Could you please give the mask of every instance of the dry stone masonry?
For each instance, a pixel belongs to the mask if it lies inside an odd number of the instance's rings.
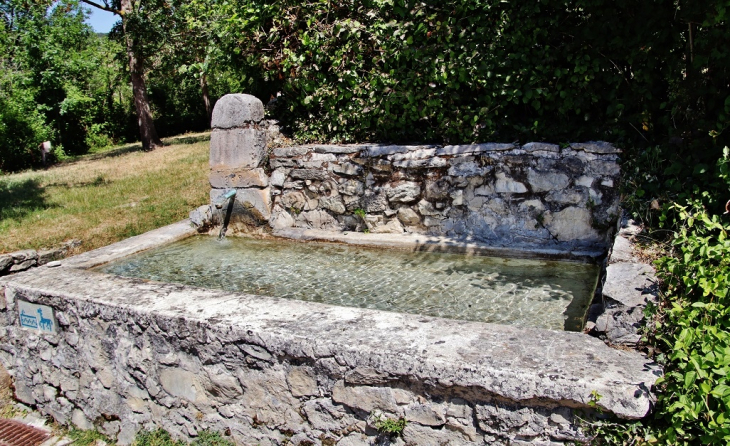
[[[266,152],[265,131],[259,127],[263,118],[263,106],[255,97],[240,95],[226,95],[215,105],[210,160],[211,200],[215,200],[231,187],[238,191],[232,218],[234,230],[250,231],[252,227],[268,224],[274,232],[291,227],[335,231],[364,231],[372,233],[407,233],[440,236],[517,249],[549,249],[606,252],[619,214],[618,176],[620,172],[617,162],[620,150],[605,142],[591,142],[561,146],[542,143],[529,143],[524,145],[491,143],[463,145],[307,145],[275,148]],[[193,220],[202,224],[211,211],[202,208],[192,215]]]

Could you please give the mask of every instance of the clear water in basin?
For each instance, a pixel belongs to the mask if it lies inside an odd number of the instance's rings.
[[[532,260],[374,249],[339,244],[234,238],[220,240],[207,236],[195,236],[174,244],[145,252],[99,267],[98,271],[125,276],[254,294],[349,306],[475,321],[517,325],[560,330],[581,331],[584,316],[597,284],[598,266],[582,263]]]

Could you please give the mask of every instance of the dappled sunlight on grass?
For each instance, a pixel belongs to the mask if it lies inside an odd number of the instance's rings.
[[[132,150],[115,155],[82,158],[44,170],[24,172],[0,177],[0,252],[8,252],[21,249],[47,247],[71,238],[81,239],[83,243],[81,250],[89,250],[186,218],[189,211],[208,201],[208,133],[167,139],[168,145],[150,152]],[[105,153],[117,153],[113,147]]]

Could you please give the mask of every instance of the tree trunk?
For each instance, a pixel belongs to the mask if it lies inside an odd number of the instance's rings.
[[[202,93],[203,100],[208,120],[208,126],[210,126],[212,118],[212,111],[211,106],[208,89],[207,78],[205,72],[201,73],[200,82]]]
[[[133,36],[128,29],[127,17],[133,13],[133,9],[132,0],[121,0],[122,22],[125,37],[127,54],[129,59],[130,74],[133,90],[134,101],[137,114],[141,140],[144,150],[152,150],[163,145],[157,134],[151,114],[145,85],[144,74],[143,60],[136,50]]]

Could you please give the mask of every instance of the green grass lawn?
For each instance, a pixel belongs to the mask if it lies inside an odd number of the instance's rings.
[[[34,170],[0,176],[0,252],[12,252],[20,249],[50,247],[72,238],[80,239],[83,243],[77,252],[86,251],[184,219],[192,209],[208,201],[208,173],[209,133],[167,138],[164,147],[145,153],[138,144],[114,147],[76,158],[44,170]]]

